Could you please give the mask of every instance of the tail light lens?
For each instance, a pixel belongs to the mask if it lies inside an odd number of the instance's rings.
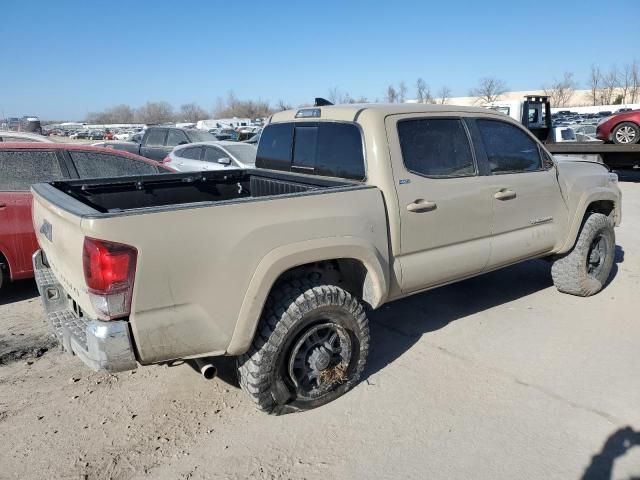
[[[126,316],[130,314],[130,310],[137,259],[137,250],[133,247],[128,245],[85,237],[83,251],[83,265],[85,280],[88,289],[90,300],[100,319],[109,320]]]

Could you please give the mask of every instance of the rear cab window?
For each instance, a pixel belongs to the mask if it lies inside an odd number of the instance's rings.
[[[256,167],[288,171],[356,180],[365,180],[366,174],[362,135],[360,130],[354,123],[325,121],[327,122],[293,122],[270,124],[263,131],[258,147]]]

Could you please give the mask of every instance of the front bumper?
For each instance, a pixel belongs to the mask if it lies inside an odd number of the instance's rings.
[[[91,319],[79,313],[79,308],[74,311],[72,300],[58,281],[47,264],[43,252],[39,249],[33,256],[34,273],[37,285],[46,314],[54,334],[65,350],[76,355],[93,370],[100,371],[116,372],[137,369],[137,364],[130,335],[128,322],[123,320],[109,321],[100,321]]]

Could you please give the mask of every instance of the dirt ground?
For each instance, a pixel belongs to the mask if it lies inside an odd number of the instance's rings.
[[[623,224],[617,231],[617,259],[611,284],[599,295],[585,299],[560,294],[553,288],[547,262],[533,261],[390,304],[371,314],[373,341],[366,379],[353,391],[329,405],[307,413],[273,418],[257,412],[237,387],[230,359],[217,361],[221,377],[207,382],[188,365],[160,365],[115,375],[91,373],[78,359],[62,353],[50,341],[33,282],[15,283],[0,298],[0,478],[33,479],[56,478],[117,479],[302,478],[529,479],[628,479],[640,477],[640,291],[640,183],[623,182]]]

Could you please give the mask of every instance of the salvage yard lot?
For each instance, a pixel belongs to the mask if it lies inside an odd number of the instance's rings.
[[[571,479],[595,472],[591,478],[627,478],[640,475],[640,432],[640,401],[640,321],[640,183],[634,177],[620,184],[623,194],[623,224],[616,230],[618,249],[611,284],[595,297],[581,298],[560,294],[552,284],[547,262],[532,261],[393,303],[370,314],[373,341],[366,379],[353,391],[324,407],[301,414],[271,417],[258,413],[236,385],[231,360],[217,360],[221,378],[206,382],[187,364],[154,366],[116,375],[92,373],[78,360],[53,348],[33,282],[13,284],[0,298],[0,437],[0,478],[430,478],[492,478]],[[610,469],[606,456],[618,456]]]

